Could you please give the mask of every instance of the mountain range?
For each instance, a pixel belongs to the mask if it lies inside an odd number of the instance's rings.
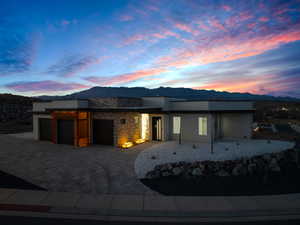
[[[60,96],[47,96],[45,95],[37,97],[42,100],[51,100],[74,99],[84,99],[100,97],[132,97],[155,96],[164,96],[177,98],[181,98],[191,100],[238,100],[261,101],[285,101],[300,102],[300,99],[296,98],[288,97],[276,97],[268,95],[259,95],[247,93],[237,93],[225,92],[210,90],[197,90],[189,88],[181,88],[161,87],[153,89],[150,89],[142,87],[93,87],[83,91],[73,93],[68,95]]]

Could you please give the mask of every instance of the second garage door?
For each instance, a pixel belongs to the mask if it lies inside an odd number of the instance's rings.
[[[106,120],[97,119],[93,120],[93,143],[96,144],[109,145],[113,145],[114,141],[113,134],[113,120]]]
[[[58,120],[57,123],[57,143],[60,144],[68,144],[73,145],[74,143],[74,120]]]

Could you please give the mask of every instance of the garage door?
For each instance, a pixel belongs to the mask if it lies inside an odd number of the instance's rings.
[[[45,118],[39,118],[39,139],[43,141],[50,141],[52,140],[51,123],[51,119]]]
[[[93,143],[96,144],[109,145],[113,145],[114,142],[113,137],[113,120],[93,120]]]
[[[73,145],[74,143],[74,120],[58,120],[57,123],[57,143],[60,144],[68,144]]]

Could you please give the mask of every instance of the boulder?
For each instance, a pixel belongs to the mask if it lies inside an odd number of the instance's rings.
[[[192,175],[195,176],[201,176],[203,174],[201,169],[200,168],[196,168],[192,170]]]
[[[164,177],[171,176],[173,174],[169,173],[171,172],[166,171],[162,172],[161,176],[162,175]]]
[[[237,176],[241,175],[241,171],[243,167],[244,166],[240,163],[238,164],[233,168],[232,173],[233,176]]]
[[[280,172],[281,170],[281,168],[277,165],[275,166],[270,167],[270,171],[275,172]]]
[[[181,174],[183,171],[183,169],[179,167],[174,167],[172,170],[173,175],[177,176]]]
[[[256,169],[256,164],[255,163],[251,163],[247,165],[249,166],[247,168],[250,175],[253,175],[255,173]]]
[[[271,155],[269,154],[266,154],[262,155],[262,156],[265,161],[270,161],[271,159]]]
[[[161,177],[160,176],[160,174],[158,170],[155,170],[151,171],[146,174],[146,178],[149,179],[153,179]]]
[[[230,176],[230,175],[227,171],[223,170],[221,170],[215,174],[218,176],[225,177],[226,176]]]
[[[280,172],[281,171],[280,166],[279,166],[277,161],[276,158],[272,158],[272,160],[270,162],[269,167],[270,171],[275,172]]]

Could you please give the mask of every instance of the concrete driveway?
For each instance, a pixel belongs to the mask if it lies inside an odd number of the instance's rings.
[[[36,141],[32,139],[31,133],[26,134],[6,135],[0,135],[0,170],[17,176],[51,191],[63,191],[84,193],[97,194],[144,194],[155,195],[157,194],[139,182],[134,171],[134,162],[139,152],[154,144],[148,143],[137,146],[127,151],[121,151],[117,148],[109,146],[91,146],[84,148],[76,148],[66,145],[58,145],[47,142]]]

